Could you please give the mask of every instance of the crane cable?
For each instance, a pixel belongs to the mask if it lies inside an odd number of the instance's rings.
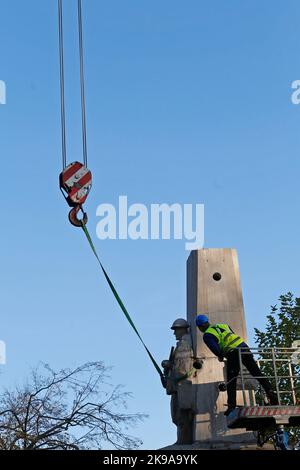
[[[67,165],[66,130],[66,122],[65,99],[65,84],[64,61],[64,45],[63,22],[63,0],[58,0],[59,47],[60,65],[60,84],[61,106],[61,121],[62,137],[61,135],[62,143],[62,165],[64,171]],[[80,75],[81,103],[82,133],[83,159],[84,166],[87,167],[88,161],[87,138],[86,111],[85,86],[84,71],[84,56],[83,37],[82,14],[82,5],[81,0],[78,0],[78,23],[79,45]]]
[[[65,170],[67,165],[66,127],[65,96],[64,54],[63,21],[63,13],[62,0],[58,0],[59,36],[60,75],[61,114],[61,128],[62,150],[62,162],[63,170]],[[86,107],[85,92],[84,67],[83,29],[82,22],[82,7],[81,0],[78,0],[78,20],[79,42],[80,76],[81,102],[82,130],[83,160],[85,167],[87,167],[88,154],[87,145]],[[114,296],[126,318],[143,345],[151,361],[162,380],[165,378],[161,370],[150,351],[144,342],[131,317],[106,271],[98,255],[86,225],[84,218],[81,222],[81,226],[90,246],[90,247],[98,262],[108,284]]]
[[[58,0],[58,7],[59,29],[59,45],[60,67],[60,84],[61,106],[61,129],[62,151],[62,164],[63,170],[66,168],[67,164],[66,135],[66,128],[65,105],[65,92],[64,81],[65,83],[64,76],[64,52],[63,29],[63,19],[62,0]]]
[[[80,76],[81,98],[81,104],[82,126],[82,132],[83,154],[83,161],[86,168],[88,165],[87,136],[86,123],[86,110],[85,91],[84,68],[84,60],[83,37],[82,14],[82,9],[81,0],[78,0],[78,20],[79,42],[79,46],[80,68]]]

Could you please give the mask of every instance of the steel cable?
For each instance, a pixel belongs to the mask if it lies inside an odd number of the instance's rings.
[[[81,99],[82,125],[82,132],[83,154],[83,158],[84,164],[87,168],[88,158],[87,144],[86,113],[85,87],[84,72],[84,58],[83,37],[82,14],[82,7],[81,0],[78,0],[78,20],[79,42],[79,46],[80,68],[80,77]]]
[[[65,170],[67,163],[66,137],[66,129],[65,106],[65,99],[64,80],[65,82],[64,75],[64,52],[63,29],[63,17],[62,0],[58,0],[58,6],[59,28],[59,45],[60,67],[60,84],[61,106],[61,129],[62,151],[62,165]]]

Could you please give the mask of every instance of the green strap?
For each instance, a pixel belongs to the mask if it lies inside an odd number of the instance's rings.
[[[178,383],[184,380],[189,378],[195,373],[197,369],[195,369],[194,366],[191,370],[182,376],[175,377],[174,381],[176,382],[174,383]]]
[[[99,264],[113,294],[128,321],[139,338],[155,368],[159,374],[162,379],[164,377],[162,372],[160,368],[149,350],[145,344],[135,325],[128,312],[117,292],[105,269],[104,268],[97,253],[91,237],[85,224],[81,220],[82,224],[82,227],[91,248]]]

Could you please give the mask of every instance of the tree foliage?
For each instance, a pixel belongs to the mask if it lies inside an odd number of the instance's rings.
[[[40,364],[32,373],[26,384],[11,390],[7,390],[0,395],[0,450],[43,449],[63,450],[80,449],[100,449],[106,444],[118,449],[137,449],[141,444],[141,440],[128,434],[128,429],[143,419],[146,415],[126,413],[126,405],[130,394],[123,392],[120,386],[112,387],[108,382],[107,368],[100,362],[90,362],[74,369],[63,369],[58,372],[53,371],[47,364]]]
[[[255,328],[255,340],[259,348],[287,348],[291,348],[294,341],[300,340],[300,298],[296,297],[290,292],[279,297],[280,305],[271,306],[271,311],[267,316],[267,320],[265,332]],[[270,379],[275,391],[277,386],[280,392],[281,405],[289,405],[300,404],[300,365],[294,364],[290,362],[291,353],[282,351],[280,353],[275,350],[274,357],[278,360],[277,364],[277,373],[279,377],[276,384],[275,378]],[[261,358],[270,360],[267,362],[261,362],[260,365],[264,373],[269,377],[274,376],[274,369],[271,361],[272,357],[271,352],[261,352]],[[290,431],[291,436],[297,441],[300,437],[300,429],[293,428]],[[291,380],[289,377],[291,374],[295,377]]]
[[[256,344],[257,343],[259,347],[291,347],[293,342],[300,339],[300,298],[295,297],[290,291],[288,293],[279,297],[280,304],[279,308],[277,305],[271,306],[271,311],[267,318],[266,331],[261,331],[255,327]]]

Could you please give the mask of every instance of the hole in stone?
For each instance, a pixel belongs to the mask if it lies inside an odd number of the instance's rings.
[[[216,272],[213,274],[213,279],[216,281],[220,281],[222,277],[220,273]]]

